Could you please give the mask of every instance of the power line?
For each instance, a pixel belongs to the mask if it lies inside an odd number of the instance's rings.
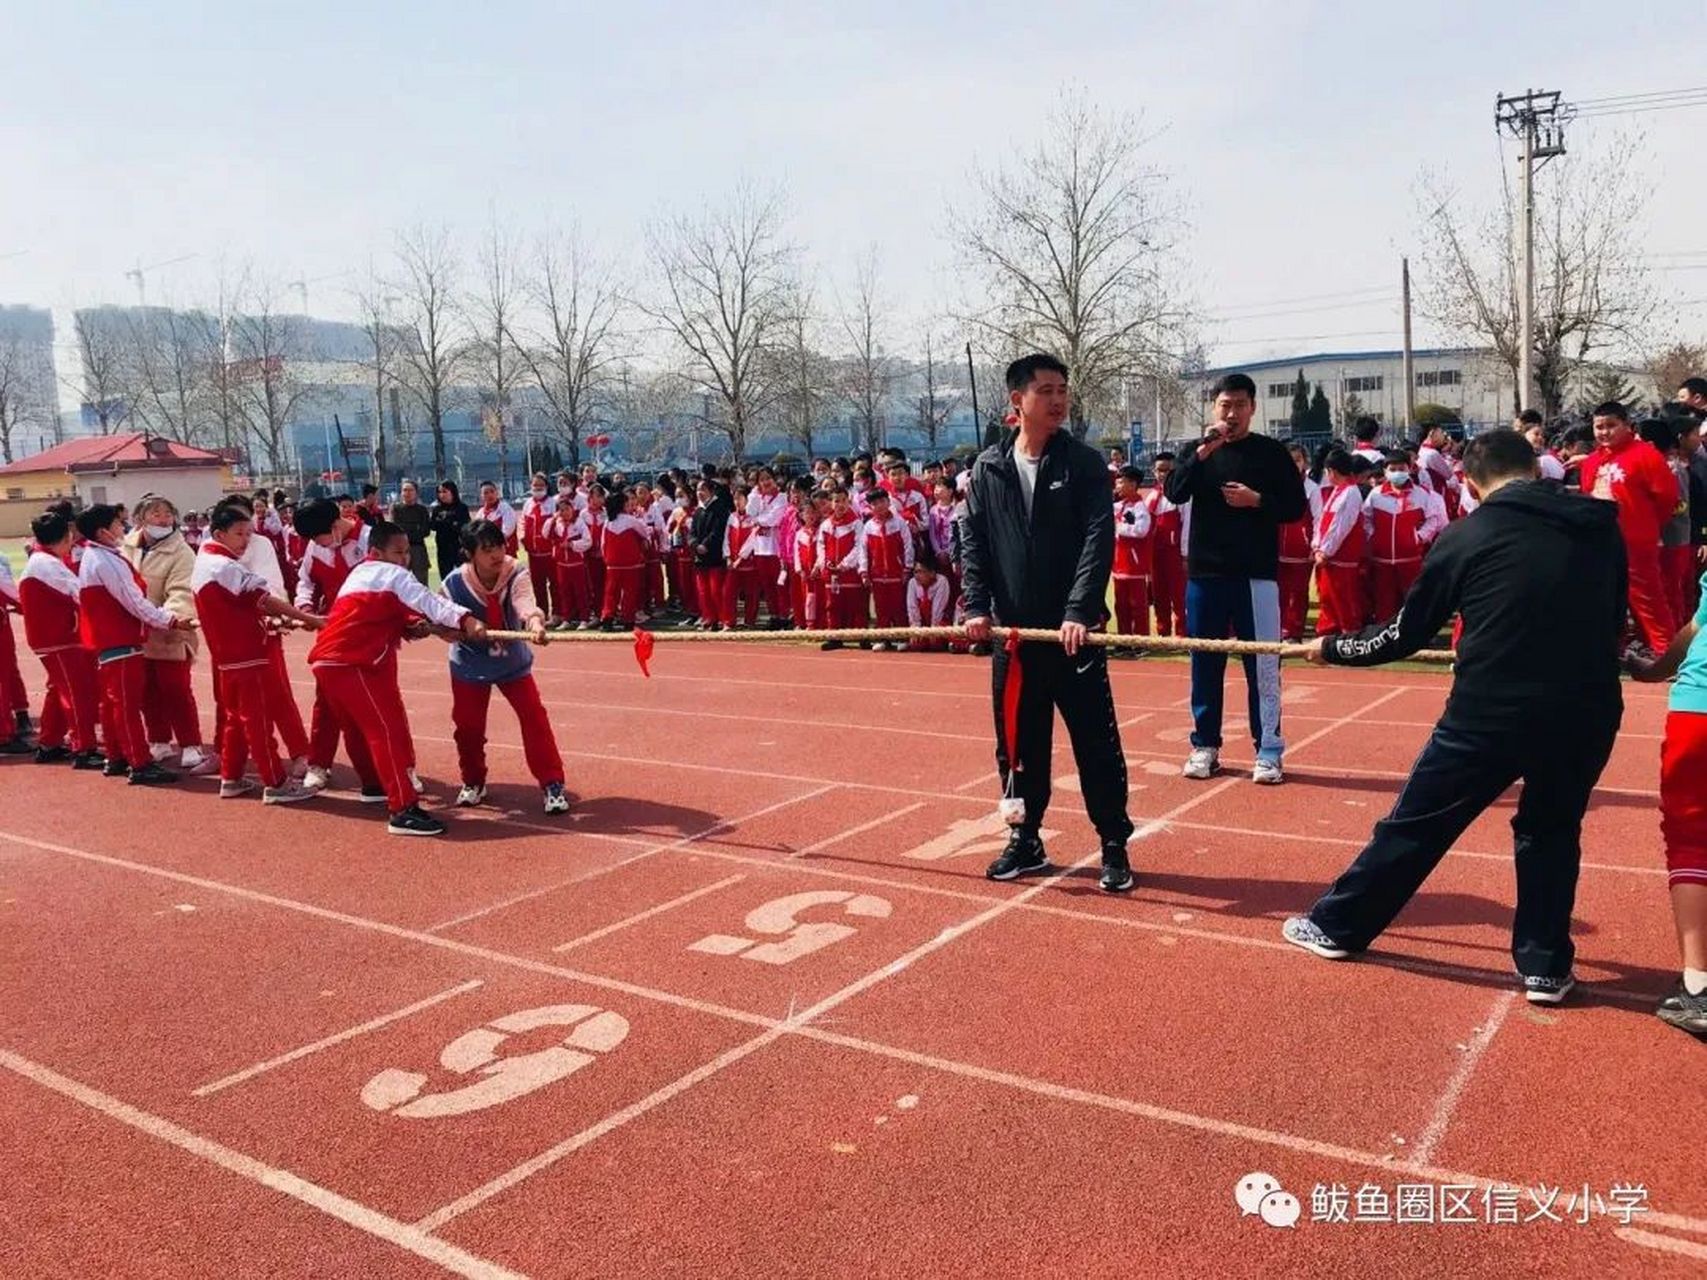
[[[1691,88],[1654,91],[1636,94],[1614,95],[1602,98],[1582,99],[1572,105],[1579,107],[1586,107],[1672,97],[1684,94],[1707,93],[1707,85]]]
[[[1363,309],[1378,306],[1395,305],[1398,300],[1389,290],[1381,296],[1355,301],[1250,313],[1228,313],[1203,317],[1209,323],[1240,323],[1253,320],[1263,320],[1298,315],[1335,311]]]

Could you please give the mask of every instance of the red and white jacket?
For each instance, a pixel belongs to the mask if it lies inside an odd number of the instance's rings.
[[[1306,475],[1303,479],[1307,502],[1307,513],[1298,520],[1279,526],[1279,559],[1281,563],[1304,564],[1314,562],[1313,535],[1320,519],[1322,500],[1322,487]]]
[[[571,568],[583,566],[586,554],[591,545],[591,537],[585,520],[575,509],[572,503],[560,505],[547,529],[553,559],[559,565]]]
[[[884,583],[899,583],[911,572],[914,561],[913,542],[907,523],[892,513],[884,522],[873,515],[861,525],[858,545],[860,572],[875,582]]]
[[[249,568],[225,546],[209,538],[198,552],[190,581],[199,620],[216,670],[225,671],[262,667],[269,663],[269,632],[260,609],[260,601],[272,593],[266,579]]]
[[[518,518],[516,512],[506,500],[499,498],[493,507],[482,506],[474,508],[472,512],[472,520],[484,520],[498,525],[506,540],[506,553],[514,557],[518,547]]]
[[[861,520],[850,513],[846,521],[839,523],[832,517],[821,522],[817,535],[817,562],[822,565],[826,576],[845,585],[858,585],[861,566]]]
[[[650,527],[642,518],[624,513],[611,518],[605,524],[602,537],[603,554],[608,568],[619,569],[644,567],[650,536]]]
[[[318,634],[308,656],[309,665],[342,666],[371,666],[379,664],[400,645],[405,630],[419,616],[441,627],[456,628],[468,611],[443,596],[432,593],[405,567],[371,558],[358,565],[345,581],[324,627]]]
[[[294,604],[297,608],[323,614],[330,610],[347,578],[366,558],[368,543],[368,532],[366,524],[360,524],[352,532],[351,536],[333,546],[323,546],[313,540],[306,543],[300,566]]]
[[[83,646],[98,654],[110,649],[141,647],[147,628],[166,630],[172,626],[174,615],[148,601],[144,579],[116,548],[97,542],[88,542],[79,569],[80,632]]]
[[[1357,484],[1349,480],[1331,489],[1323,500],[1318,522],[1315,544],[1317,553],[1337,567],[1361,567],[1366,543],[1362,511],[1362,496]]]
[[[756,554],[757,529],[749,515],[740,511],[733,511],[725,524],[723,550],[725,565],[732,570],[737,568],[750,569],[752,557]]]
[[[752,528],[751,537],[752,557],[780,556],[779,530],[789,509],[787,495],[781,489],[768,497],[755,488],[747,494],[745,518]]]
[[[1362,502],[1362,522],[1371,558],[1378,564],[1409,564],[1418,562],[1447,523],[1444,501],[1436,495],[1413,484],[1397,486],[1385,481]]]
[[[904,521],[915,535],[925,530],[929,519],[929,504],[921,490],[907,487],[892,496],[892,510],[894,515]]]
[[[939,574],[927,589],[914,577],[909,581],[906,592],[906,603],[909,625],[914,627],[947,625],[949,621],[950,587],[947,579]]]
[[[530,556],[549,556],[551,552],[549,527],[556,510],[556,500],[548,495],[536,498],[530,494],[529,498],[524,502],[519,520],[521,547],[527,550]]]
[[[809,529],[803,526],[796,530],[792,542],[789,568],[796,574],[802,577],[809,577],[817,567],[820,544],[816,529]]]
[[[1137,579],[1152,576],[1153,550],[1151,543],[1153,517],[1149,503],[1141,496],[1130,501],[1116,500],[1113,504],[1115,540],[1112,575],[1115,579]]]
[[[604,557],[604,534],[609,520],[608,509],[593,510],[588,507],[581,512],[582,526],[587,537],[587,545],[584,549],[585,559],[603,562]]]
[[[79,584],[77,574],[59,557],[38,549],[31,553],[16,589],[23,616],[26,645],[38,655],[82,647],[79,626]]]
[[[21,605],[18,589],[13,577],[9,562],[4,555],[0,553],[0,617],[9,609],[19,609]],[[34,546],[30,544],[32,551]]]
[[[1181,509],[1165,497],[1161,488],[1157,487],[1146,492],[1142,498],[1152,517],[1153,547],[1153,559],[1164,554],[1182,555],[1181,545],[1183,521]]]

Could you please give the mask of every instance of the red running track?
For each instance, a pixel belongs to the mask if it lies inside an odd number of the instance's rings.
[[[1419,1275],[1699,1276],[1707,1263],[1707,1184],[1696,1140],[1707,1105],[1699,1046],[1649,1013],[1675,971],[1654,803],[1663,693],[1630,689],[1625,733],[1587,823],[1578,923],[1582,999],[1542,1013],[1515,998],[1509,977],[1509,801],[1476,825],[1369,958],[1331,966],[1281,943],[1277,927],[1344,865],[1391,798],[1443,700],[1443,678],[1297,669],[1286,677],[1289,785],[1259,791],[1237,774],[1203,785],[1178,778],[1187,722],[1182,664],[1116,663],[1114,677],[1132,769],[1138,891],[1113,900],[1095,890],[1095,842],[1067,780],[1046,823],[1058,875],[1009,887],[983,880],[995,826],[986,664],[961,657],[661,647],[648,682],[623,648],[561,647],[539,661],[580,805],[571,821],[540,815],[505,708],[494,707],[494,796],[437,842],[397,840],[346,792],[285,810],[214,799],[211,781],[143,793],[97,777],[6,761],[0,839],[0,1124],[7,1136],[0,1275],[982,1275],[1363,1276],[1401,1256]],[[443,651],[423,643],[403,659],[422,770],[442,804],[456,786]],[[1300,1201],[1290,1230],[1239,1212],[1233,1188],[1259,1171]]]

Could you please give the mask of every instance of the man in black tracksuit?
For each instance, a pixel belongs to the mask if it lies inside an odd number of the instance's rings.
[[[1581,853],[1579,831],[1590,796],[1610,754],[1622,715],[1619,644],[1625,613],[1627,569],[1616,506],[1535,478],[1534,453],[1520,434],[1504,428],[1475,437],[1464,451],[1465,474],[1483,503],[1471,516],[1449,525],[1432,547],[1398,617],[1352,635],[1326,637],[1312,659],[1341,665],[1372,665],[1403,658],[1424,646],[1457,611],[1463,622],[1453,685],[1443,714],[1389,815],[1376,825],[1371,842],[1312,909],[1284,925],[1285,938],[1329,959],[1367,948],[1403,908],[1462,832],[1516,780],[1524,784],[1512,822],[1518,882],[1512,956],[1530,1002],[1559,1003],[1574,985],[1569,928]]]
[[[993,683],[998,764],[1005,797],[1024,802],[1005,850],[986,871],[989,878],[1007,881],[1048,867],[1039,832],[1049,802],[1054,710],[1058,707],[1071,739],[1085,806],[1102,844],[1102,888],[1123,892],[1134,884],[1125,849],[1134,827],[1127,813],[1128,781],[1108,674],[1106,649],[1084,643],[1087,631],[1104,623],[1114,544],[1111,477],[1100,454],[1061,428],[1069,403],[1065,365],[1049,355],[1032,355],[1013,363],[1006,372],[1011,401],[1021,420],[1014,438],[984,451],[975,462],[961,531],[966,628],[973,640],[994,639]],[[1018,673],[1012,673],[1000,628],[1058,628],[1062,643],[1027,643],[1018,647]],[[1007,742],[1003,699],[1011,678],[1020,680],[1016,742]]]

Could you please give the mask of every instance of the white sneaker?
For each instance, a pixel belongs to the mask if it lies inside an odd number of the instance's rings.
[[[544,812],[549,815],[554,814],[567,813],[570,808],[570,802],[563,784],[554,782],[547,785],[544,789],[544,797],[543,804]]]
[[[305,777],[308,768],[306,756],[295,756],[286,762],[286,774],[289,779],[299,781]]]
[[[1182,768],[1181,773],[1184,778],[1196,780],[1206,780],[1212,778],[1219,769],[1219,754],[1216,748],[1194,748]]]
[[[458,807],[472,807],[480,805],[486,797],[487,789],[484,784],[464,784],[457,795],[455,803]]]
[[[263,790],[262,800],[264,804],[287,804],[313,799],[318,792],[305,787],[300,781],[288,779],[283,785],[276,787],[268,787]]]
[[[1261,785],[1278,785],[1284,782],[1284,776],[1279,762],[1259,759],[1254,764],[1252,772],[1252,782]]]
[[[315,766],[308,766],[301,781],[304,788],[312,792],[321,790],[327,787],[330,781],[329,769]]]
[[[168,743],[152,743],[149,748],[152,761],[159,764],[173,755],[173,746]]]
[[[180,760],[181,771],[190,776],[207,776],[216,772],[218,768],[218,762],[212,754],[196,747],[184,748]]]
[[[241,797],[255,790],[255,784],[245,779],[237,779],[235,780],[222,780],[220,784],[219,798],[223,800]]]
[[[418,773],[413,767],[408,770],[409,780],[413,788],[419,793],[424,793],[428,790],[420,777]]]

